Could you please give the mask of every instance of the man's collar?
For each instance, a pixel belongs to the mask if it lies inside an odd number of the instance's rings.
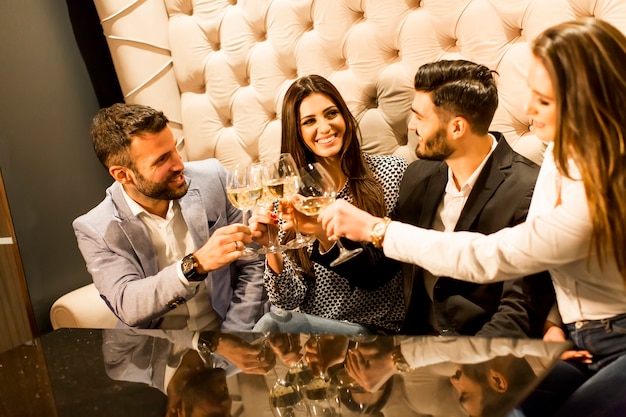
[[[143,213],[150,215],[150,213],[138,203],[129,196],[126,192],[123,186],[121,186],[121,191],[123,196],[131,211],[132,215],[137,216]],[[168,203],[168,213],[172,206],[172,199]]]

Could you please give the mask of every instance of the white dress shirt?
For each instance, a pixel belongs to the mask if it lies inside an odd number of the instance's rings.
[[[384,242],[385,255],[396,260],[419,265],[436,275],[448,276],[478,283],[488,283],[516,278],[546,270],[550,272],[554,285],[559,309],[564,323],[607,318],[626,312],[626,290],[617,267],[610,254],[607,261],[601,266],[594,251],[589,251],[592,227],[583,181],[562,177],[556,169],[553,157],[553,143],[546,149],[526,222],[511,228],[506,228],[489,235],[467,232],[449,233],[423,229],[393,221],[387,230]],[[570,163],[570,176],[579,179],[579,172],[576,166]]]
[[[545,372],[550,365],[570,346],[566,343],[546,343],[539,339],[505,338],[457,337],[452,336],[444,337],[426,337],[422,338],[398,336],[403,357],[411,367],[417,368],[442,363],[450,362],[456,364],[471,364],[482,363],[499,356],[512,355],[518,357],[535,357],[543,360],[534,362],[538,367],[534,370]]]
[[[564,343],[548,343],[535,339],[519,339],[464,337],[408,337],[398,336],[402,355],[412,369],[402,375],[409,405],[421,415],[442,416],[467,416],[460,406],[459,394],[450,382],[450,378],[457,370],[457,364],[474,364],[483,363],[497,357],[512,355],[526,360],[536,375],[543,376],[559,358],[561,354],[570,344]],[[405,415],[403,414],[388,414],[392,415]]]
[[[456,181],[451,168],[448,168],[448,180],[445,188],[443,197],[436,211],[433,222],[432,229],[440,231],[454,231],[466,203],[474,187],[477,180],[487,161],[497,146],[498,142],[491,134],[488,135],[492,140],[491,148],[488,153],[477,167],[468,178],[464,184],[457,188]],[[434,287],[438,278],[427,270],[424,270],[424,284],[427,292],[432,300],[434,296]],[[437,329],[439,324],[431,316],[431,324]]]
[[[133,214],[141,220],[147,228],[157,255],[158,266],[159,270],[174,263],[178,263],[178,277],[184,285],[197,288],[195,296],[179,307],[166,313],[161,324],[161,328],[168,329],[213,330],[219,328],[219,318],[211,306],[210,298],[205,285],[210,279],[199,282],[189,282],[184,276],[180,267],[182,258],[196,249],[186,223],[182,215],[178,201],[170,201],[165,219],[150,213],[129,197],[122,188],[123,195]]]

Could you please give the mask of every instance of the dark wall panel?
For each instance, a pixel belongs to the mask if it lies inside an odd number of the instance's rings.
[[[49,308],[60,295],[91,281],[77,247],[71,224],[73,219],[91,208],[103,197],[105,187],[112,181],[93,154],[88,136],[89,122],[99,107],[99,101],[74,36],[67,4],[61,1],[39,0],[0,1],[0,161],[20,252],[38,327],[42,333],[50,330]]]

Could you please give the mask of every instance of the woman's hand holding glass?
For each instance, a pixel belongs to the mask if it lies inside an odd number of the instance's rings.
[[[281,203],[279,207],[282,215],[286,214],[281,210],[289,211],[288,203],[298,192],[300,185],[300,175],[296,164],[290,153],[281,153],[276,162],[271,165],[270,180],[267,184],[267,187]],[[316,239],[312,236],[301,235],[296,218],[292,217],[293,227],[296,233],[296,237],[283,246],[287,249],[298,249],[306,246]]]
[[[285,230],[289,230],[293,229],[305,235],[309,235],[321,239],[325,239],[326,234],[321,224],[318,223],[315,216],[309,216],[299,211],[295,208],[293,199],[291,200],[283,200],[278,207],[280,213],[281,219],[283,222],[282,226]]]
[[[336,186],[330,174],[318,163],[310,163],[300,169],[300,187],[298,193],[292,200],[292,204],[296,210],[312,218],[317,224],[318,215],[334,202],[336,198]],[[364,249],[360,248],[349,250],[344,247],[339,239],[336,242],[340,252],[337,258],[330,263],[331,268],[336,266],[358,255]],[[328,245],[329,240],[326,234],[318,232],[321,243]],[[321,231],[321,224],[316,227]]]
[[[278,227],[276,217],[272,210],[262,205],[258,205],[254,210],[250,219],[250,226],[253,241],[258,244],[264,246],[259,251],[259,253],[274,253],[278,252],[280,248],[277,245],[277,241],[276,237],[278,232]]]
[[[261,197],[258,201],[258,206],[251,220],[253,224],[254,240],[265,247],[259,252],[264,253],[277,253],[289,247],[279,244],[277,237],[280,226],[273,211],[275,202],[290,200],[297,191],[299,184],[299,178],[296,165],[292,157],[289,153],[282,153],[275,161],[267,163],[263,163],[263,192]],[[276,230],[273,225],[279,225]]]

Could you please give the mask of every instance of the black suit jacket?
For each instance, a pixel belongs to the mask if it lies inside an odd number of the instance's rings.
[[[516,280],[481,285],[461,281],[447,277],[439,277],[435,284],[432,305],[440,334],[453,334],[512,337],[541,337],[545,319],[554,301],[554,292],[549,274],[544,272]],[[525,221],[539,169],[538,165],[513,151],[500,133],[492,132],[498,141],[498,145],[484,166],[468,198],[456,226],[455,231],[471,231],[489,234]],[[448,166],[444,162],[417,160],[410,165],[404,175],[394,216],[399,221],[425,228],[432,228],[434,218],[444,192],[448,178]],[[430,298],[425,289],[423,268],[413,265],[403,265],[407,311],[403,334],[422,334],[435,332],[429,322]]]

